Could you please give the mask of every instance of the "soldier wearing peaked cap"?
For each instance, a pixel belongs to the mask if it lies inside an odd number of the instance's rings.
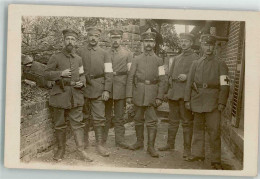
[[[147,152],[153,157],[159,157],[159,156],[154,147],[156,137],[157,129],[157,117],[155,111],[155,107],[161,106],[162,102],[164,89],[164,80],[165,72],[163,64],[163,60],[154,54],[153,49],[155,45],[155,38],[156,34],[152,32],[147,32],[142,34],[143,41],[144,47],[144,53],[136,57],[133,61],[127,81],[127,87],[126,92],[127,102],[129,103],[133,102],[135,106],[135,111],[136,113],[134,118],[135,124],[136,135],[137,139],[136,143],[129,147],[132,150],[136,150],[140,149],[144,147],[144,123],[146,120],[146,124],[148,135],[148,145]]]
[[[203,55],[199,60],[193,62],[191,69],[189,73],[184,97],[185,105],[187,108],[192,110],[194,114],[194,121],[192,149],[192,157],[190,157],[188,161],[203,161],[205,158],[205,125],[209,134],[210,146],[211,153],[210,151],[211,164],[213,169],[222,169],[221,162],[221,134],[220,130],[221,120],[221,113],[224,109],[228,98],[229,90],[228,68],[224,61],[218,60],[214,54],[214,51],[216,40],[215,36],[210,35],[206,34],[201,36],[201,47]]]
[[[82,62],[82,58],[74,53],[74,48],[76,41],[77,37],[77,33],[72,30],[67,29],[63,31],[64,41],[65,48],[59,53],[53,55],[50,59],[45,70],[44,74],[46,79],[51,81],[55,81],[55,84],[52,89],[50,93],[49,105],[53,107],[53,116],[55,132],[58,145],[58,149],[54,156],[54,160],[59,161],[63,159],[65,153],[66,139],[66,119],[69,119],[70,123],[75,139],[77,147],[78,154],[85,160],[92,161],[84,150],[84,127],[82,111],[84,100],[82,88],[85,84],[85,79],[83,67]]]
[[[185,87],[187,80],[187,76],[189,72],[191,64],[195,60],[199,58],[191,49],[192,43],[193,45],[193,40],[194,36],[189,33],[180,33],[180,44],[182,49],[182,53],[174,58],[169,72],[168,79],[165,90],[166,94],[169,104],[169,117],[168,136],[167,145],[158,149],[162,151],[174,149],[175,140],[179,127],[180,121],[182,121],[184,146],[183,157],[185,159],[190,156],[191,150],[192,130],[193,122],[193,117],[190,110],[186,109],[184,105],[184,95]]]
[[[112,45],[108,52],[112,58],[113,75],[112,90],[110,94],[110,99],[106,103],[106,120],[105,135],[104,140],[106,140],[108,135],[108,130],[109,130],[112,117],[112,109],[114,105],[114,111],[115,117],[114,122],[115,140],[116,146],[123,148],[128,148],[128,145],[125,143],[124,138],[125,131],[124,122],[123,115],[124,117],[124,112],[126,93],[126,82],[128,73],[132,62],[133,54],[127,50],[122,47],[121,46],[122,37],[123,31],[118,29],[114,29],[109,32]]]
[[[91,115],[92,115],[95,134],[96,141],[97,143],[96,148],[99,154],[105,157],[109,156],[109,153],[106,148],[104,144],[105,126],[106,121],[105,114],[105,101],[107,101],[111,92],[112,86],[112,79],[113,71],[112,67],[111,58],[108,53],[98,46],[98,43],[100,38],[101,30],[95,27],[91,27],[87,29],[88,33],[87,38],[87,42],[88,44],[79,49],[78,53],[82,58],[85,74],[87,81],[86,87],[84,89],[85,106],[84,111],[84,116],[88,123],[89,122],[89,116],[88,112],[91,111]],[[88,135],[86,136],[86,140],[88,140]],[[86,130],[87,134],[89,130]],[[88,128],[88,124],[86,122],[87,126]],[[90,106],[90,110],[88,109]]]
[[[165,90],[168,99],[169,107],[169,117],[168,134],[168,138],[166,146],[159,148],[159,150],[164,151],[174,149],[176,134],[177,134],[180,122],[181,121],[183,129],[183,137],[184,143],[183,141],[184,146],[183,157],[185,160],[191,153],[191,142],[192,138],[193,118],[191,111],[185,108],[184,101],[184,95],[185,87],[187,80],[187,76],[189,72],[192,62],[200,58],[193,51],[192,53],[191,47],[193,43],[193,35],[189,33],[180,33],[180,44],[182,49],[182,53],[174,58],[169,73],[168,77],[168,81],[166,84],[166,90]]]

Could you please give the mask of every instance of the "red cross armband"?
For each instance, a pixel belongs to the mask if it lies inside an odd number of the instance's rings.
[[[221,75],[220,78],[220,86],[227,85],[225,86],[229,86],[230,83],[229,78],[227,75]]]

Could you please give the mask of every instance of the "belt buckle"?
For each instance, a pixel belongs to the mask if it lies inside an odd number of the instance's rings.
[[[150,85],[151,82],[149,80],[145,80],[145,84]]]
[[[207,88],[209,86],[205,83],[204,82],[202,86],[204,87],[202,88]]]
[[[113,75],[116,75],[117,73],[118,72],[113,72]]]
[[[89,75],[92,80],[94,77],[94,75]]]

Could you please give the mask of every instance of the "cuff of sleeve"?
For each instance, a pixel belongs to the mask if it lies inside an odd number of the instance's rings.
[[[159,95],[155,98],[158,99],[162,100],[163,98],[163,96],[161,95]]]
[[[102,91],[106,91],[110,93],[111,93],[111,90],[105,89]]]

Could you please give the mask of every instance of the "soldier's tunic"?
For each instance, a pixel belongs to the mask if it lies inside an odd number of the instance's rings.
[[[171,133],[173,138],[172,140],[173,144],[177,133],[179,126],[180,121],[182,121],[183,132],[184,142],[184,151],[185,155],[190,153],[190,148],[192,132],[192,127],[193,117],[191,113],[191,111],[186,109],[184,103],[184,93],[186,84],[186,80],[184,81],[179,81],[178,78],[179,75],[182,74],[188,75],[191,65],[193,61],[198,59],[200,57],[194,53],[190,50],[186,51],[179,55],[175,57],[172,63],[169,73],[169,77],[167,85],[167,92],[169,107],[169,123],[168,128],[172,131]],[[172,136],[167,136],[170,137]]]
[[[111,122],[112,116],[112,108],[114,105],[114,114],[115,116],[114,121],[116,138],[116,142],[121,142],[119,141],[124,135],[125,130],[124,125],[124,121],[123,119],[125,103],[126,93],[126,87],[127,75],[131,65],[133,56],[131,52],[121,47],[116,48],[118,49],[111,48],[108,52],[112,58],[113,74],[112,92],[111,93],[110,98],[106,103],[106,116],[107,122],[106,120],[108,127]],[[121,134],[120,136],[116,134]]]
[[[126,93],[126,97],[130,97],[133,98],[133,102],[135,106],[136,114],[134,118],[135,122],[135,125],[144,125],[144,114],[145,112],[146,127],[155,127],[157,123],[157,118],[154,107],[155,102],[156,98],[160,99],[162,100],[164,92],[164,79],[165,73],[162,59],[155,55],[153,51],[149,53],[145,52],[134,59],[128,76]]]
[[[79,49],[78,53],[82,58],[85,73],[87,82],[86,87],[84,90],[85,103],[90,102],[91,110],[91,114],[93,118],[93,126],[105,126],[105,102],[101,98],[103,91],[111,92],[112,84],[112,67],[111,58],[108,53],[98,46],[94,46],[86,45]],[[87,109],[83,111],[88,111]]]
[[[85,79],[84,72],[82,64],[82,58],[74,53],[69,54],[64,48],[62,51],[58,53],[53,55],[48,62],[47,66],[45,70],[45,78],[50,81],[56,81],[50,93],[49,105],[53,107],[53,116],[55,127],[55,129],[61,129],[66,128],[65,118],[68,118],[70,121],[71,127],[76,129],[84,126],[83,120],[82,109],[84,102],[83,90],[79,88],[74,88],[75,82],[82,81],[85,86]],[[62,71],[67,69],[71,69],[71,78],[63,78],[61,75]]]
[[[191,105],[191,109],[194,113],[194,128],[192,148],[192,154],[195,156],[204,157],[205,153],[204,149],[205,145],[205,125],[207,126],[207,130],[209,134],[210,138],[211,161],[219,163],[221,159],[221,147],[220,130],[221,114],[218,110],[218,104],[226,105],[227,100],[229,92],[228,70],[227,66],[224,61],[219,61],[214,55],[207,57],[202,57],[198,60],[193,62],[188,78],[185,93],[184,101],[190,101]]]

